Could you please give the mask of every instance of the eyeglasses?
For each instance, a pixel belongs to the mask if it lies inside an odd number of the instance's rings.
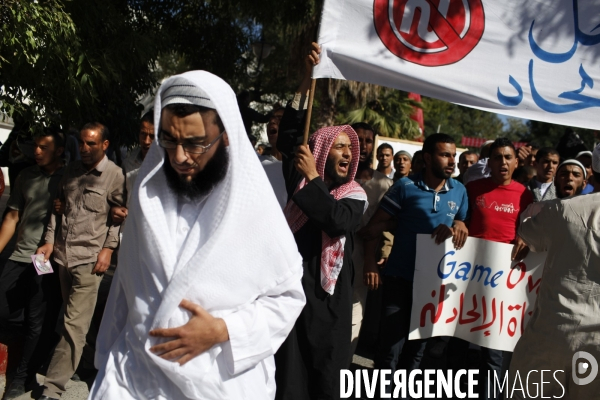
[[[205,146],[197,144],[189,143],[181,143],[175,141],[164,139],[162,132],[159,136],[158,142],[161,147],[168,150],[176,149],[178,145],[182,144],[181,145],[184,151],[191,154],[201,154],[205,153],[221,138],[225,131],[222,131],[212,142]]]

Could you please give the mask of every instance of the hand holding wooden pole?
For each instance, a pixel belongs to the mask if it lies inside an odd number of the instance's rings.
[[[305,59],[305,76],[301,84],[299,92],[304,94],[308,88],[309,84],[308,83],[310,80],[310,86],[306,117],[305,122],[303,141],[304,146],[308,143],[309,134],[313,103],[316,84],[316,80],[312,78],[312,74],[315,65],[317,65],[320,61],[321,48],[315,41],[311,45],[311,50]]]
[[[316,79],[312,78],[311,81],[311,85],[309,95],[307,111],[305,121],[304,132],[303,143],[304,145],[308,144],[310,125],[314,98],[314,94],[316,86]]]

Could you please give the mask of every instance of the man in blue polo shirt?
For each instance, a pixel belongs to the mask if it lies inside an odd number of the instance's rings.
[[[443,242],[452,235],[454,246],[458,249],[462,248],[468,235],[468,230],[463,222],[467,215],[468,202],[465,188],[461,183],[451,178],[455,165],[456,147],[452,138],[445,134],[432,134],[423,143],[423,154],[425,167],[422,173],[400,179],[393,185],[382,199],[378,210],[369,223],[361,232],[365,239],[365,256],[364,277],[365,283],[372,291],[383,285],[383,308],[380,341],[375,359],[375,368],[389,369],[393,372],[397,369],[411,370],[419,367],[426,343],[425,340],[406,341],[409,331],[416,252],[416,234],[431,234],[437,245]],[[377,267],[375,251],[380,233],[385,230],[395,232],[395,238],[393,248],[385,268],[380,272]]]

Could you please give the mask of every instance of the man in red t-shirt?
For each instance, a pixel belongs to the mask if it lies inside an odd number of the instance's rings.
[[[526,187],[512,179],[512,175],[518,164],[516,151],[511,141],[505,138],[498,138],[491,144],[488,165],[491,177],[469,182],[466,186],[469,203],[469,236],[475,237],[496,242],[515,244],[512,254],[513,259],[523,259],[528,251],[526,245],[516,234],[519,221],[519,216],[533,201],[533,195]],[[481,398],[491,399],[500,398],[499,390],[490,390],[490,394],[496,392],[497,396],[488,396],[487,383],[488,371],[495,371],[500,381],[504,375],[503,359],[506,358],[504,365],[510,357],[510,353],[481,347],[481,370],[479,376],[482,377],[480,387]],[[449,363],[458,367],[460,360],[467,352],[468,342],[457,338],[452,338],[449,344],[448,353]]]
[[[533,201],[533,196],[530,191],[521,184],[512,180],[512,174],[517,165],[517,160],[512,142],[504,138],[499,138],[492,145],[493,152],[490,157],[488,164],[491,170],[491,177],[470,182],[466,187],[469,200],[469,209],[471,213],[469,229],[469,235],[475,237],[497,242],[508,243],[519,243],[513,255],[514,260],[517,251],[523,249],[523,243],[517,238],[516,231],[518,227],[519,216]]]

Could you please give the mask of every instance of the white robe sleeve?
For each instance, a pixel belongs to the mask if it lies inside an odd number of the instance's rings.
[[[226,359],[226,365],[229,373],[235,375],[253,367],[261,361],[270,356],[274,355],[288,335],[305,304],[305,295],[301,284],[302,270],[296,274],[239,310],[224,317],[230,340],[222,344]]]
[[[119,270],[117,267],[111,286],[108,299],[104,311],[100,328],[97,336],[95,357],[94,362],[96,368],[100,370],[107,361],[111,348],[118,338],[126,323],[128,314],[127,300],[119,279]]]
[[[525,241],[532,251],[537,252],[547,251],[549,236],[553,231],[550,225],[551,218],[556,212],[557,203],[553,201],[532,203],[521,216],[521,222],[518,229],[518,235]]]

